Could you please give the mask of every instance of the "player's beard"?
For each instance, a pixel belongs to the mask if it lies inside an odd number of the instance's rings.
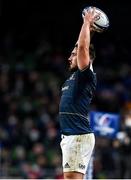
[[[76,66],[72,68],[69,66],[69,68],[68,68],[70,72],[74,72],[78,70],[78,67]]]

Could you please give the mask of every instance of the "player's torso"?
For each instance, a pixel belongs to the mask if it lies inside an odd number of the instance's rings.
[[[83,110],[85,108],[87,110],[92,98],[94,89],[95,87],[95,76],[93,73],[92,79],[87,79],[83,76],[84,77],[80,76],[78,71],[76,71],[67,79],[63,85],[61,90],[62,92],[60,104],[60,111],[67,111],[67,109],[64,109],[68,107],[68,111],[76,111],[72,109],[71,108],[72,104],[74,107],[77,106],[76,112],[80,112],[82,106]]]
[[[75,95],[75,90],[76,80],[75,82],[76,77],[76,73],[73,73],[65,82],[62,87],[61,91],[62,95],[61,94],[61,99],[63,102],[64,103],[60,102],[63,103],[60,105],[65,105],[69,103],[72,103],[74,95]]]
[[[71,128],[73,132],[70,133],[75,133],[75,134],[79,133],[83,133],[89,131],[88,129],[89,127],[88,117],[89,107],[93,94],[93,90],[95,85],[95,78],[94,74],[91,74],[92,77],[88,79],[88,78],[85,77],[86,74],[81,76],[80,72],[77,71],[71,75],[65,82],[62,87],[62,92],[60,104],[59,113],[60,121],[62,129],[64,128],[66,129]]]

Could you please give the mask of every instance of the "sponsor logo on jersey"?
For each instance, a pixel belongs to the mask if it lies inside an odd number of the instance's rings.
[[[66,86],[62,88],[62,91],[70,89],[69,88],[69,86]]]
[[[74,74],[75,76],[74,72],[70,77],[69,80],[75,80]]]

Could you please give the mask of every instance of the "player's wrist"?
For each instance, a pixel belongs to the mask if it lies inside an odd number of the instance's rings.
[[[84,21],[83,25],[89,27],[91,26],[91,23],[88,21]]]

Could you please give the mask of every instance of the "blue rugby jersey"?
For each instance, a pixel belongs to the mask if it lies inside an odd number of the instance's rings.
[[[76,135],[90,133],[92,132],[88,118],[89,108],[96,86],[96,74],[89,68],[86,69],[82,71],[78,70],[71,75],[65,82],[62,87],[62,92],[59,109],[59,116],[61,131],[62,134],[67,135]]]

